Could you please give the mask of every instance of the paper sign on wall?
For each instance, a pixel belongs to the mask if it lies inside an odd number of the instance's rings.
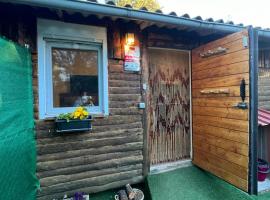
[[[140,71],[140,48],[137,46],[132,46],[126,45],[125,48],[125,58],[124,67],[125,71]]]

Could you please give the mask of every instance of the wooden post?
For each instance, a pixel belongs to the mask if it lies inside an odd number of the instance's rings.
[[[146,84],[146,90],[142,89],[142,99],[145,103],[146,106],[144,111],[143,118],[143,127],[144,131],[143,144],[144,144],[143,153],[144,160],[143,161],[143,176],[147,176],[150,169],[149,147],[149,99],[148,100],[149,94],[149,73],[147,44],[147,37],[148,36],[144,35],[140,38],[142,38],[141,45],[142,53],[141,51],[142,59],[141,63],[142,67],[142,84]]]

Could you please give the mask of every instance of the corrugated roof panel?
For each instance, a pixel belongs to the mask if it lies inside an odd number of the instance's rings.
[[[173,11],[169,13],[169,15],[176,16],[177,16],[176,12]]]
[[[190,15],[186,13],[184,14],[180,17],[189,18],[190,18]]]
[[[19,4],[23,4],[35,6],[47,6],[51,8],[62,9],[80,10],[89,12],[90,11],[96,14],[104,15],[108,14],[109,15],[115,15],[119,17],[124,17],[133,18],[137,20],[144,20],[139,12],[145,12],[142,14],[148,14],[146,20],[149,20],[149,18],[154,21],[159,21],[165,24],[167,19],[170,23],[177,24],[181,24],[177,22],[177,18],[184,20],[190,20],[190,24],[197,26],[195,23],[204,23],[205,26],[210,25],[212,29],[216,29],[212,25],[216,25],[217,30],[223,29],[224,32],[232,32],[233,30],[237,31],[243,28],[249,26],[245,26],[242,24],[235,24],[233,21],[225,22],[222,19],[214,21],[212,18],[204,19],[200,16],[194,17],[196,18],[192,18],[187,14],[182,15],[178,15],[175,11],[165,14],[160,9],[156,11],[150,11],[144,7],[137,9],[128,4],[124,6],[117,6],[113,0],[106,0],[106,3],[101,3],[97,0],[72,0],[52,1],[34,0],[36,1],[30,0],[0,0],[0,1]],[[270,29],[258,29],[261,38],[270,38]],[[83,4],[92,4],[94,7],[88,6],[85,9]],[[158,14],[161,16],[155,16],[151,14]],[[117,14],[118,11],[115,9],[119,9],[119,13]],[[187,21],[183,21],[183,23],[187,23]],[[108,12],[109,9],[113,10]],[[95,8],[95,10],[91,10]],[[174,19],[170,17],[176,18]]]
[[[148,11],[149,10],[145,7],[141,7],[140,10]]]
[[[262,126],[270,125],[270,111],[269,111],[262,109],[258,109],[258,123],[261,127]]]
[[[160,9],[159,9],[154,12],[159,13],[163,14],[162,13],[164,12]]]
[[[203,21],[203,18],[200,16],[195,16],[197,17],[192,18],[196,20]]]
[[[210,22],[214,22],[214,19],[212,18],[207,18],[206,21]]]
[[[115,5],[115,2],[113,1],[107,1],[107,4],[110,5]]]
[[[233,25],[236,24],[232,21],[225,22],[223,21],[225,20],[221,19],[214,21],[215,20],[211,17],[204,20],[203,19],[201,16],[195,16],[195,17],[191,19],[195,20],[208,22],[217,23]],[[127,4],[126,5],[122,7],[124,7],[136,10],[141,10],[150,12],[152,11],[147,11],[149,10],[145,7],[139,8],[141,9],[136,9],[131,6],[133,5]],[[117,6],[114,1],[110,0],[105,2],[107,3],[105,4],[111,5],[116,7],[120,7],[121,6]],[[176,12],[174,11],[172,11],[167,14],[167,15],[174,16],[178,16]],[[180,16],[178,17],[191,18],[189,14],[186,13]],[[159,9],[154,12],[159,13],[165,15],[161,9]],[[94,2],[97,3],[100,3],[96,0],[87,0],[92,3]],[[235,25],[237,26],[245,26],[241,23],[239,24]],[[77,0],[79,1],[81,0]]]

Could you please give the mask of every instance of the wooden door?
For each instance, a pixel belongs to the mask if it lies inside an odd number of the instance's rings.
[[[190,150],[191,146],[190,135],[190,88],[189,67],[190,63],[189,56],[189,52],[163,49],[149,49],[149,70],[150,102],[149,116],[150,120],[149,141],[151,165],[176,161],[183,159],[190,158]]]
[[[240,94],[240,84],[243,78],[246,84],[246,102],[249,102],[249,56],[248,31],[238,32],[213,42],[204,45],[192,51],[192,96],[193,128],[193,163],[238,187],[248,192],[249,156],[249,108],[244,110],[234,107],[241,101]],[[219,54],[209,54],[209,51],[215,52]],[[221,48],[226,48],[223,53]]]

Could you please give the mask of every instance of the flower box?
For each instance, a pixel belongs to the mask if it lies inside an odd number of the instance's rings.
[[[92,117],[92,116],[87,117],[89,118],[83,119],[73,119],[69,120],[61,119],[56,119],[55,121],[56,131],[57,133],[72,132],[77,132],[90,131],[92,128],[92,123],[91,125]]]

